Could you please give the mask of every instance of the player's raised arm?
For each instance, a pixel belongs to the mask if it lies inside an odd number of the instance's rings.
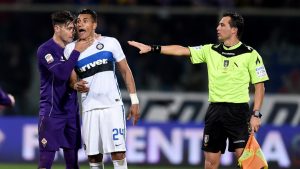
[[[178,45],[169,45],[165,46],[155,45],[147,45],[139,42],[133,41],[128,41],[128,44],[139,49],[141,51],[138,53],[142,54],[150,52],[159,53],[167,55],[178,56],[190,56],[190,50],[186,47]]]

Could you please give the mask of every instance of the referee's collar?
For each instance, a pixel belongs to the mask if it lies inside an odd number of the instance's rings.
[[[232,46],[228,47],[223,44],[223,48],[226,50],[232,50],[237,48],[242,45],[242,43],[240,40],[238,43]]]

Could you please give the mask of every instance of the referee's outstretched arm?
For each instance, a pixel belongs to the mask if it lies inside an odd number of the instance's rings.
[[[140,50],[139,53],[142,54],[150,52],[153,52],[167,55],[178,56],[184,56],[188,57],[190,56],[190,52],[189,48],[183,46],[177,45],[169,45],[165,46],[155,45],[147,45],[139,42],[133,41],[128,41],[128,44],[139,49]]]

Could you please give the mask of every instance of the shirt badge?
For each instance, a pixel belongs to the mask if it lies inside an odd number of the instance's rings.
[[[209,141],[209,135],[204,135],[204,146],[207,146]]]
[[[48,64],[52,63],[54,60],[53,56],[51,54],[47,54],[46,56],[45,54],[45,60],[46,60]]]
[[[229,65],[229,60],[224,60],[224,66],[223,64],[224,68],[227,68]]]
[[[103,44],[99,42],[96,46],[97,49],[100,50],[104,48],[104,45]]]
[[[45,149],[47,142],[47,141],[44,137],[41,141],[42,144]]]
[[[267,74],[264,66],[260,66],[256,68],[256,73],[259,78],[263,78],[263,77],[267,76]]]

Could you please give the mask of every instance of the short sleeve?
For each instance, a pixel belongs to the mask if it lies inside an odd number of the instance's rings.
[[[189,47],[190,53],[191,51],[191,56],[190,58],[192,63],[195,64],[206,62],[207,59],[206,59],[208,51],[211,45],[200,45],[202,46],[197,46]]]
[[[249,71],[251,79],[251,83],[253,84],[269,80],[269,78],[267,74],[267,72],[263,63],[262,57],[259,55],[257,51],[253,50],[253,51],[250,58],[249,63]]]
[[[125,57],[125,55],[120,44],[118,40],[114,38],[112,38],[113,40],[113,46],[114,44],[113,52],[113,56],[116,61],[117,62],[118,62],[124,59]]]

